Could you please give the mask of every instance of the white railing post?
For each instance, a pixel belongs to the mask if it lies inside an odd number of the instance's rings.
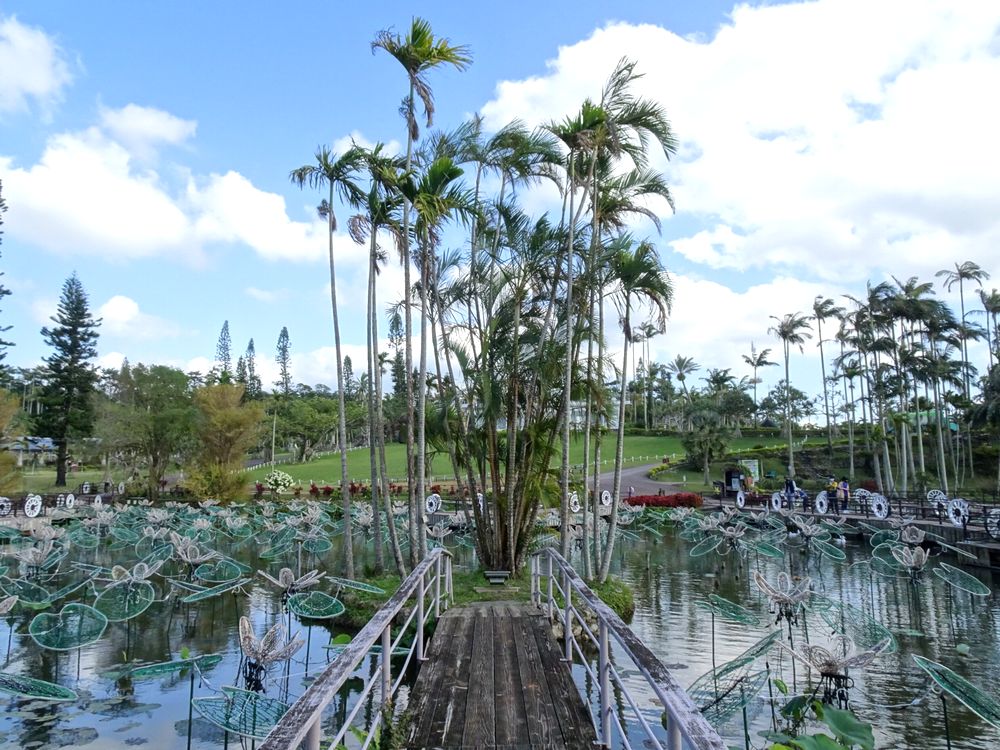
[[[452,573],[453,572],[452,565],[452,559],[449,555],[446,559],[446,580],[447,592],[446,611],[454,601],[454,597]]]
[[[599,671],[600,689],[601,723],[600,729],[601,733],[600,741],[603,747],[611,748],[610,661],[610,649],[608,627],[604,619],[600,617],[599,622]]]
[[[435,564],[435,582],[434,605],[434,617],[436,622],[440,616],[441,575],[442,571],[441,562],[442,555],[438,554]]]
[[[381,644],[382,652],[381,656],[382,686],[382,706],[385,707],[389,706],[391,702],[391,651],[392,647],[391,642],[391,625],[387,625],[383,630],[381,636]]]
[[[565,601],[564,616],[564,660],[568,662],[573,662],[573,657],[572,604],[571,588],[570,579],[568,572],[564,571],[563,576],[563,588]]]
[[[532,604],[536,606],[540,606],[538,585],[538,559],[537,555],[534,555],[529,558],[530,562],[530,575],[531,597]]]
[[[547,586],[547,594],[548,598],[547,605],[547,616],[551,621],[553,614],[554,601],[553,594],[553,559],[551,554],[547,554],[547,560],[548,566],[547,573],[548,577]]]
[[[303,745],[304,750],[319,750],[321,737],[321,718],[317,716],[307,732]]]
[[[423,635],[424,637],[424,604],[425,586],[424,575],[421,575],[418,580],[416,593],[417,597],[417,608],[415,641],[416,651],[416,658],[419,662],[424,660]]]
[[[683,750],[683,742],[680,723],[673,715],[668,714],[668,731],[667,744],[668,750]]]

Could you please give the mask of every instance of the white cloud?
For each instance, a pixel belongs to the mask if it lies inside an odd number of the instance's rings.
[[[0,113],[25,110],[33,100],[45,110],[60,99],[63,88],[71,82],[72,76],[61,51],[52,38],[39,29],[21,24],[15,16],[0,19],[0,79]]]
[[[6,188],[19,199],[10,214],[10,236],[64,256],[98,256],[111,261],[163,256],[201,264],[209,247],[219,244],[246,246],[266,260],[314,261],[325,258],[327,250],[326,223],[311,213],[308,222],[291,219],[283,196],[260,189],[238,172],[189,177],[185,186],[175,188],[163,174],[137,166],[157,143],[180,142],[193,133],[194,124],[156,109],[128,108],[103,113],[104,124],[117,134],[115,138],[96,126],[81,132],[51,136],[37,164],[18,167],[10,157],[0,156],[0,175]],[[364,263],[365,252],[340,231],[334,236],[336,258],[345,264]]]
[[[354,130],[348,135],[340,137],[334,140],[331,146],[331,150],[337,154],[342,154],[354,145],[360,146],[366,149],[371,149],[377,144],[368,138],[358,130]],[[383,153],[386,155],[396,155],[402,153],[403,149],[399,141],[393,139],[383,144]]]
[[[52,325],[52,318],[58,313],[58,299],[54,297],[37,297],[30,302],[31,313],[34,320],[39,323],[48,326]]]
[[[142,312],[137,301],[123,295],[114,295],[97,309],[96,317],[102,320],[101,333],[131,340],[145,340],[175,337],[181,334],[180,328],[175,324],[159,317]]]
[[[265,303],[273,303],[287,297],[288,291],[284,289],[272,290],[261,289],[251,286],[244,290],[246,295],[257,301]]]
[[[0,171],[6,188],[18,195],[17,205],[10,210],[10,235],[62,255],[99,255],[110,259],[144,257],[167,252],[191,256],[189,220],[165,190],[155,172],[138,173],[132,167],[131,154],[119,144],[108,139],[95,127],[81,133],[57,135],[50,139],[39,162],[28,168],[16,168],[9,159],[0,158]]]
[[[120,109],[101,108],[100,119],[102,127],[116,140],[128,148],[130,152],[144,159],[152,158],[158,145],[177,145],[193,137],[198,124],[192,120],[185,120],[162,110],[131,103]]]
[[[111,370],[119,370],[126,359],[126,355],[120,352],[112,351],[98,357],[97,362],[97,366],[102,369]]]
[[[680,143],[679,153],[667,171],[679,212],[702,226],[674,243],[674,249],[693,262],[715,268],[805,273],[818,279],[861,281],[882,270],[928,275],[950,260],[972,259],[999,272],[1000,217],[994,209],[1000,190],[1000,142],[994,136],[998,106],[987,92],[1000,90],[1000,57],[997,53],[1000,4],[968,1],[944,4],[930,0],[890,0],[874,4],[857,0],[820,0],[808,3],[735,7],[730,20],[708,39],[685,38],[653,25],[610,24],[577,44],[562,47],[543,75],[520,81],[503,81],[482,111],[493,128],[517,116],[534,124],[568,115],[586,95],[596,99],[608,73],[623,54],[639,62],[638,94],[658,100],[667,110]]]

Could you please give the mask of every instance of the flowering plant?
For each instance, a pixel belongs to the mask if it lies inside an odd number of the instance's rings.
[[[275,493],[284,491],[290,488],[295,484],[295,480],[287,473],[279,470],[271,470],[263,479],[265,486]]]

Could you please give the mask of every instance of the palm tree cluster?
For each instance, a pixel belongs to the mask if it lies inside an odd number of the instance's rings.
[[[634,424],[670,427],[691,435],[685,445],[717,444],[742,426],[757,425],[760,414],[781,424],[787,441],[787,468],[790,476],[796,475],[793,427],[805,417],[820,413],[824,420],[827,454],[832,459],[834,434],[846,429],[849,478],[853,479],[860,456],[883,494],[925,491],[935,485],[948,494],[974,477],[973,433],[983,427],[993,436],[1000,434],[1000,385],[1000,291],[985,292],[981,285],[990,275],[969,260],[938,272],[944,291],[959,290],[959,314],[935,295],[934,284],[911,277],[867,285],[864,296],[845,295],[842,305],[823,295],[815,298],[811,311],[774,316],[768,332],[781,344],[781,361],[772,361],[770,348],[759,349],[754,342],[742,359],[752,374],[738,380],[729,369],[706,368],[701,389],[689,385],[702,366],[683,354],[666,363],[641,362],[630,394]],[[814,342],[819,351],[823,391],[815,401],[791,385],[790,364],[794,351]],[[784,376],[765,398],[758,400],[759,372],[765,367],[783,365]],[[969,341],[986,340],[988,371],[981,379],[968,357]],[[966,289],[975,284],[982,309],[965,309]],[[977,315],[986,325],[976,324]]]
[[[354,212],[347,221],[350,236],[369,250],[367,388],[372,499],[376,527],[380,513],[391,513],[383,452],[387,431],[382,383],[385,356],[379,352],[379,311],[375,280],[393,249],[404,270],[404,299],[388,301],[403,361],[394,376],[394,392],[405,395],[407,459],[409,560],[404,558],[393,524],[387,524],[395,567],[401,571],[427,552],[427,527],[424,511],[429,459],[445,455],[457,486],[472,501],[478,552],[485,566],[516,570],[529,550],[539,509],[548,503],[561,505],[563,549],[570,541],[570,495],[582,479],[570,466],[568,437],[583,410],[587,453],[582,481],[587,486],[590,466],[600,466],[601,433],[589,427],[617,422],[619,429],[611,521],[602,534],[592,520],[593,503],[586,502],[584,526],[594,529],[595,548],[587,551],[588,573],[608,574],[619,494],[625,400],[612,395],[628,390],[628,349],[663,330],[672,299],[671,282],[653,244],[625,230],[631,219],[646,217],[659,229],[658,209],[673,206],[666,179],[649,165],[656,152],[669,159],[677,146],[662,108],[633,94],[639,76],[634,61],[620,60],[597,100],[585,100],[574,114],[533,130],[518,120],[490,133],[478,115],[448,132],[433,132],[421,139],[421,126],[431,127],[435,105],[429,74],[440,67],[463,69],[472,62],[469,49],[435,36],[427,22],[417,18],[403,35],[391,30],[380,32],[372,43],[373,52],[387,52],[406,72],[408,92],[400,109],[406,128],[406,153],[394,155],[381,143],[369,149],[356,144],[340,155],[320,146],[313,161],[289,174],[295,184],[324,191],[319,213],[328,223],[335,345],[341,362],[333,239],[337,226],[335,199]],[[542,180],[557,187],[562,199],[560,215],[531,216],[519,203],[519,191]],[[620,371],[607,357],[605,311],[616,310],[624,343]],[[344,489],[345,518],[351,495]],[[561,471],[549,469],[561,457]]]

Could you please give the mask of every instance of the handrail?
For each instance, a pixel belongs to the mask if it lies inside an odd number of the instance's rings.
[[[632,747],[622,729],[623,723],[612,708],[615,704],[612,685],[622,693],[635,714],[635,719],[653,747],[670,750],[726,750],[726,744],[663,664],[639,639],[614,611],[595,595],[571,565],[554,548],[546,547],[534,553],[531,559],[531,600],[539,607],[546,606],[550,620],[558,609],[564,626],[565,660],[572,665],[574,650],[583,658],[583,652],[573,633],[574,620],[582,625],[581,629],[598,648],[599,654],[597,682],[600,692],[600,711],[594,722],[601,746],[611,747],[613,742],[612,724],[617,724],[622,745],[627,748]],[[646,719],[636,708],[638,704],[628,692],[625,682],[612,663],[610,641],[612,636],[652,689],[669,719],[665,745]],[[597,617],[599,633],[596,638],[573,603],[574,596],[578,596]],[[543,602],[542,577],[548,578]],[[563,604],[559,605],[555,598],[556,591],[561,595]],[[543,558],[548,562],[543,574]],[[583,666],[590,672],[589,664]]]
[[[415,635],[406,658],[406,665],[414,658],[423,661],[424,631],[430,609],[436,618],[453,598],[450,552],[443,548],[435,548],[413,570],[394,594],[374,615],[364,627],[294,703],[266,737],[258,750],[293,750],[301,745],[310,750],[318,750],[320,746],[323,713],[378,640],[381,644],[380,663],[360,694],[356,704],[330,743],[331,747],[337,747],[348,730],[359,709],[377,685],[381,690],[381,706],[389,706],[401,680],[393,683],[390,663],[392,652],[398,641],[392,639],[392,624],[405,604],[415,596],[414,610],[400,632],[400,636],[415,618]],[[364,747],[368,746],[384,717],[381,713],[368,732]],[[428,607],[424,604],[428,592],[432,596]],[[429,581],[427,576],[433,569],[434,574]]]

